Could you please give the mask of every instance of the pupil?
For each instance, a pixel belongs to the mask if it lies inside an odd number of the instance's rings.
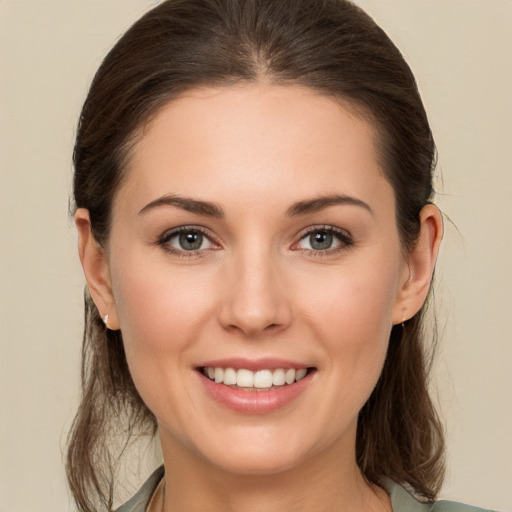
[[[183,249],[191,251],[192,250],[197,250],[201,248],[203,235],[201,233],[195,232],[188,232],[180,234],[179,239],[180,244]]]
[[[329,249],[332,245],[333,239],[333,235],[328,232],[317,232],[310,236],[311,247],[316,250],[322,250]]]

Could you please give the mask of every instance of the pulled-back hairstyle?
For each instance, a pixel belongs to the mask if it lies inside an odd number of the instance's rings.
[[[397,226],[404,251],[408,251],[419,237],[419,210],[432,199],[432,175],[435,164],[435,146],[413,74],[396,47],[368,15],[347,0],[167,0],[146,14],[127,31],[106,57],[94,78],[81,114],[74,153],[74,206],[89,209],[92,232],[97,242],[104,247],[108,244],[113,198],[123,179],[123,171],[130,156],[130,149],[143,128],[164,105],[190,88],[257,82],[302,85],[338,99],[377,128],[380,166],[395,192]],[[393,327],[384,368],[378,384],[359,415],[356,452],[357,462],[368,481],[378,483],[383,476],[412,487],[418,495],[434,500],[443,478],[443,433],[427,389],[430,343],[426,347],[423,332],[424,308],[404,325]],[[70,435],[67,462],[68,482],[79,509],[86,512],[97,512],[112,508],[118,456],[129,439],[142,433],[156,434],[156,420],[139,396],[129,373],[120,331],[107,331],[86,289],[82,369],[82,398]],[[114,434],[117,451],[111,448]]]

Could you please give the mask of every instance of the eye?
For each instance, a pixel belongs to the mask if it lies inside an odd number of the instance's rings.
[[[317,228],[309,229],[291,249],[302,250],[313,252],[324,252],[322,253],[335,252],[341,250],[353,244],[352,237],[346,232],[337,228],[331,227],[319,227]]]
[[[310,248],[314,250],[326,250],[331,248],[336,241],[336,240],[332,232],[324,231],[317,231],[305,237],[305,238],[309,244]]]
[[[164,234],[159,242],[167,251],[179,254],[188,253],[192,254],[209,249],[217,248],[217,245],[213,243],[211,239],[199,228],[185,226],[173,230]]]

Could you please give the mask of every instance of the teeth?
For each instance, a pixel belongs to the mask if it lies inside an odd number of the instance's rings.
[[[286,369],[285,380],[287,384],[292,384],[295,380],[295,373],[296,373],[294,369],[288,369],[287,371]]]
[[[241,369],[213,367],[205,367],[203,372],[210,380],[227,385],[236,385],[242,388],[268,389],[277,386],[289,385],[302,379],[307,375],[307,368],[293,369],[278,369],[272,370],[266,369],[253,372],[246,369]]]
[[[272,379],[272,383],[277,386],[280,385],[284,385],[285,383],[285,370],[281,369],[278,369],[273,372]]]
[[[220,383],[224,382],[223,381],[223,377],[224,371],[222,368],[215,368],[214,373],[214,378],[215,382]]]
[[[241,387],[253,387],[254,380],[254,376],[253,372],[250,371],[245,369],[240,369],[237,371],[237,375],[236,384]]]
[[[227,385],[233,385],[237,384],[237,372],[232,368],[228,368],[224,370],[223,383]]]
[[[296,381],[298,381],[305,377],[305,376],[307,373],[307,369],[301,368],[303,369],[296,370],[295,377]]]
[[[272,371],[268,370],[262,370],[254,373],[254,382],[253,387],[258,388],[268,388],[272,387],[273,380]]]

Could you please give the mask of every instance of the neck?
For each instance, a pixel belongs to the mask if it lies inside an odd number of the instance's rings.
[[[271,474],[240,474],[223,470],[208,463],[179,446],[173,445],[171,450],[162,438],[166,472],[165,477],[165,497],[161,509],[166,512],[185,512],[205,510],[213,512],[282,512],[282,510],[293,510],[299,512],[332,512],[337,511],[352,512],[369,511],[382,512],[391,510],[389,498],[383,490],[369,485],[361,474],[355,462],[355,454],[352,449],[349,459],[340,447],[332,447],[324,453],[320,453],[293,468],[277,471]]]

